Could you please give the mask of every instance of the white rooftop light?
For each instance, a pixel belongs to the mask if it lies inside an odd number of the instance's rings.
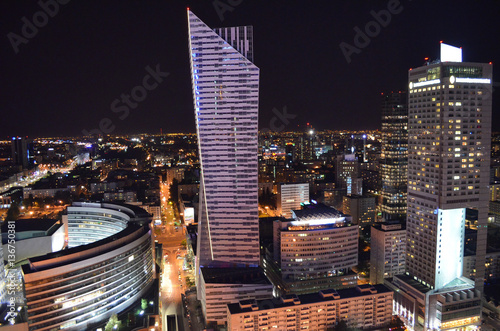
[[[441,45],[440,54],[441,62],[462,62],[462,50],[460,47],[456,47],[443,43],[439,44]]]

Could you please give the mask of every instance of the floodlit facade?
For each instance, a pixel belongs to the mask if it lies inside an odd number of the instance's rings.
[[[332,330],[340,320],[345,321],[350,328],[368,329],[381,328],[390,324],[392,317],[392,309],[393,293],[383,285],[360,285],[354,288],[339,290],[326,290],[310,294],[298,295],[287,295],[277,299],[269,300],[249,300],[227,305],[228,315],[228,330],[232,331],[247,330],[325,330]]]
[[[395,310],[413,329],[448,329],[477,325],[480,318],[480,296],[483,286],[485,266],[486,232],[488,213],[488,194],[491,134],[491,94],[492,64],[462,62],[460,48],[441,43],[441,59],[409,71],[408,124],[408,189],[406,275],[394,277],[394,283],[401,291],[395,294]],[[462,276],[463,268],[464,234],[466,208],[476,209],[478,213],[477,230],[477,258],[475,283]]]
[[[382,131],[380,169],[380,173],[382,184],[382,188],[381,192],[382,198],[381,209],[383,217],[388,220],[406,217],[407,193],[408,142],[408,121],[407,92],[400,92],[385,94],[382,97]]]
[[[153,243],[147,214],[136,214],[132,206],[89,203],[74,203],[69,212],[74,220],[77,214],[81,217],[78,222],[83,225],[80,237],[87,237],[91,234],[97,233],[102,225],[104,237],[95,237],[93,242],[84,243],[77,235],[75,231],[71,231],[70,243],[73,248],[29,259],[22,268],[27,306],[27,314],[29,330],[52,330],[56,329],[77,330],[90,330],[94,327],[107,321],[112,314],[121,312],[145,294],[152,284],[155,272],[153,257]],[[115,215],[118,226],[115,232],[109,235],[110,219],[101,219],[102,211]],[[121,219],[130,219],[122,230]],[[77,242],[82,243],[78,246],[72,245]]]
[[[405,269],[406,230],[402,223],[390,222],[376,224],[371,227],[370,272],[370,284],[383,284],[385,278],[391,278],[395,275],[404,274]]]
[[[253,31],[252,26],[224,28],[213,30],[204,23],[192,12],[188,10],[189,46],[193,95],[201,172],[197,258],[198,266],[207,266],[211,264],[221,264],[259,266],[258,199],[258,107],[259,69],[253,63]]]
[[[301,204],[309,201],[309,183],[295,183],[291,184],[278,184],[278,196],[277,205],[278,213],[284,217],[289,219],[292,215],[292,210],[300,208]]]
[[[303,210],[293,210],[293,220],[277,220],[273,222],[273,256],[265,256],[264,265],[266,273],[275,287],[275,293],[280,295],[291,293],[299,294],[317,292],[322,289],[351,287],[357,284],[357,275],[350,269],[358,264],[358,227],[353,225],[349,217],[330,207],[320,204],[304,205]]]

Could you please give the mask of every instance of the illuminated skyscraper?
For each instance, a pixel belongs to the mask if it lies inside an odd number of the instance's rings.
[[[251,26],[224,28],[212,30],[188,9],[189,31],[189,44],[194,104],[201,170],[199,222],[197,256],[200,267],[213,264],[259,266],[258,195],[258,107],[259,69],[253,63],[253,31]]]
[[[382,140],[381,149],[380,172],[382,184],[382,189],[381,193],[382,197],[381,211],[385,219],[405,218],[406,212],[408,149],[408,130],[407,132],[408,120],[407,94],[403,92],[383,94],[382,113]]]
[[[462,62],[462,49],[441,43],[441,59],[409,71],[408,124],[408,189],[406,275],[394,277],[394,282],[400,291],[395,294],[395,307],[399,315],[404,318],[410,327],[418,330],[459,328],[480,323],[480,297],[484,281],[489,176],[492,104],[491,99],[492,66],[488,64]],[[476,283],[462,276],[464,244],[465,208],[477,209],[478,213]]]

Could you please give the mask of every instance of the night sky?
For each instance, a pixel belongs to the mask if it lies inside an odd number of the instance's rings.
[[[91,131],[101,124],[108,133],[159,133],[161,127],[164,132],[195,132],[189,67],[186,6],[211,27],[246,25],[254,25],[254,56],[256,65],[260,68],[260,127],[268,127],[275,114],[272,109],[294,115],[282,130],[292,130],[309,121],[316,129],[378,129],[380,125],[380,93],[407,89],[407,69],[423,65],[424,57],[439,58],[439,41],[463,47],[464,61],[500,63],[499,23],[500,1],[435,1],[401,0],[387,25],[374,32],[367,45],[352,56],[348,64],[339,45],[344,42],[354,46],[355,26],[364,31],[366,24],[374,20],[371,11],[385,10],[398,1],[277,0],[273,1],[241,0],[216,0],[190,1],[172,0],[152,1],[111,0],[107,1],[59,0],[68,3],[48,6],[53,17],[40,13],[42,9],[38,1],[4,0],[0,2],[0,81],[0,140],[12,135],[44,136],[81,135],[83,130]],[[122,105],[121,111],[112,111],[114,101],[142,84],[149,70],[162,72],[157,81],[149,81],[150,86],[154,86],[140,102],[134,103],[126,113],[120,100],[115,103],[115,110]],[[500,87],[494,94],[493,130],[500,130],[499,101]],[[28,27],[35,19],[39,23],[36,33]],[[497,68],[494,81],[499,81]],[[56,0],[42,0],[53,4]]]

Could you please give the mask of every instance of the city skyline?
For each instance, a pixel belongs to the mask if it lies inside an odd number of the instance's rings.
[[[254,61],[265,73],[262,78],[259,129],[272,128],[271,121],[279,129],[291,131],[310,122],[316,129],[380,129],[379,97],[381,92],[404,90],[406,86],[404,72],[423,63],[425,57],[438,58],[438,40],[465,48],[464,59],[487,63],[500,58],[499,48],[488,43],[498,31],[493,18],[499,3],[484,2],[480,15],[469,15],[476,7],[464,1],[453,2],[453,12],[443,17],[439,13],[447,9],[451,2],[432,3],[434,11],[427,10],[425,4],[406,1],[373,2],[354,5],[348,2],[286,5],[282,2],[270,4],[240,1],[222,9],[211,2],[190,1],[146,6],[142,4],[110,2],[94,7],[85,3],[70,2],[44,9],[38,4],[9,1],[1,4],[3,16],[0,30],[5,36],[1,56],[9,65],[1,69],[5,87],[0,107],[8,120],[0,124],[0,131],[6,136],[37,136],[78,135],[96,130],[111,134],[149,132],[153,133],[178,131],[195,132],[195,126],[190,114],[191,99],[188,75],[189,65],[184,56],[187,47],[184,12],[188,6],[200,14],[210,27],[253,25],[256,38],[255,48],[259,54]],[[47,22],[41,21],[29,37],[23,36],[23,26],[36,18],[43,19],[37,12],[47,12]],[[360,39],[357,47],[354,39],[358,31],[370,26],[374,28],[364,45]],[[498,129],[498,115],[493,116],[493,130]],[[432,25],[419,24],[424,16]],[[136,96],[123,99],[122,94]],[[363,98],[355,97],[363,90]]]

